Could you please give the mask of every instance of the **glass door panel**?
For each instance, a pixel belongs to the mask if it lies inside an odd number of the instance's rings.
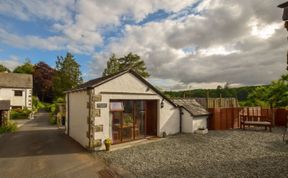
[[[144,138],[146,134],[145,131],[145,125],[146,109],[145,105],[146,107],[145,101],[138,100],[140,101],[134,101],[134,139],[137,139]]]
[[[133,101],[129,101],[123,101],[124,108],[122,120],[122,133],[121,131],[122,137],[122,141],[129,141],[133,139]]]
[[[122,112],[113,112],[112,115],[113,113],[112,118],[112,135],[113,143],[120,143],[121,141],[121,130],[122,116]]]

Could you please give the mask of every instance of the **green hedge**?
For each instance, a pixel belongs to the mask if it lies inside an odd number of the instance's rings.
[[[10,119],[28,119],[30,114],[32,111],[28,109],[24,108],[26,109],[15,109],[11,110],[10,115]]]

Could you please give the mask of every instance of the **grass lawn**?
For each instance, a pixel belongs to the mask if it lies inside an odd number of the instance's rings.
[[[104,159],[109,164],[113,164],[121,167],[133,173],[138,177],[287,177],[288,173],[288,144],[282,143],[282,134],[283,128],[274,128],[272,133],[258,129],[257,131],[248,130],[210,131],[207,135],[185,134],[181,134],[162,139],[160,141],[137,146],[120,150],[109,152],[100,152],[96,154]]]

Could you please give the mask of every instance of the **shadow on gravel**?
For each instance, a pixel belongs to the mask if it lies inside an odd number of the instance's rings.
[[[281,140],[276,140],[272,142],[266,142],[267,145],[266,148],[273,152],[276,152],[274,151],[279,152],[288,153],[288,144],[286,144]]]

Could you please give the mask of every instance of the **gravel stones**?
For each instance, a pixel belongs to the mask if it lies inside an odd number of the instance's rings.
[[[283,129],[277,128],[273,128],[273,132],[241,130],[217,131],[209,131],[207,135],[187,134],[181,134],[170,136],[165,139],[156,142],[144,144],[124,149],[111,152],[100,152],[95,154],[105,159],[108,163],[119,166],[133,173],[138,177],[288,177],[288,145],[282,142],[282,133]]]

